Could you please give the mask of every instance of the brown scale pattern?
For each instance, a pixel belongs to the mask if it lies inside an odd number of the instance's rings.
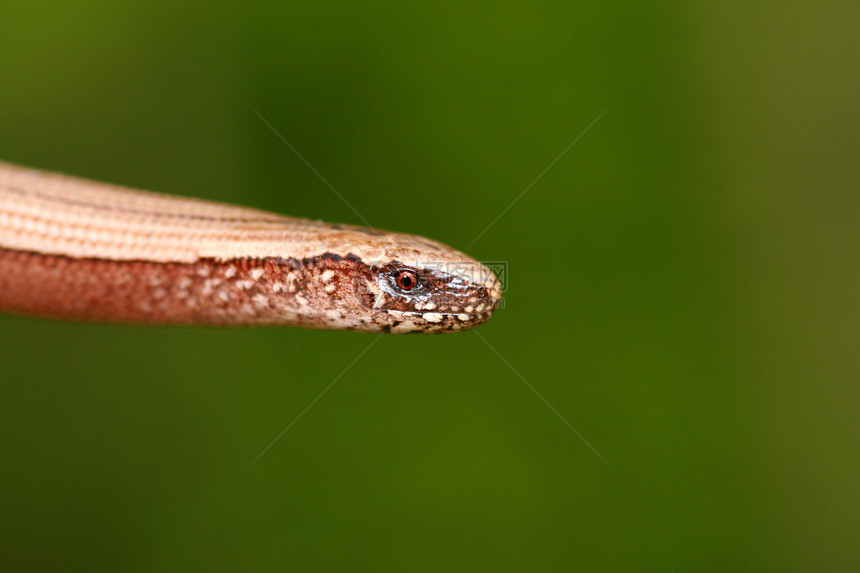
[[[418,308],[428,297],[404,298],[384,292],[378,285],[377,275],[387,269],[374,269],[356,258],[325,255],[302,260],[270,258],[223,261],[203,260],[193,263],[161,263],[70,258],[65,256],[16,251],[0,248],[0,311],[29,315],[78,320],[157,324],[287,324],[297,326],[391,332],[459,330],[472,327],[490,317],[493,309],[472,315],[466,321],[453,314],[443,314],[438,322],[427,322]]]

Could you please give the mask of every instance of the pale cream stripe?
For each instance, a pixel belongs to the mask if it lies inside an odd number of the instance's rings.
[[[327,224],[281,216],[253,209],[145,192],[36,171],[0,163],[0,247],[78,257],[92,257],[120,260],[149,260],[161,262],[192,262],[203,257],[221,259],[249,257],[311,257],[330,251],[344,255],[355,250],[355,241],[366,241],[366,235],[349,230],[331,230]],[[193,217],[221,217],[227,220],[197,218]]]
[[[444,264],[450,273],[463,275],[464,280],[472,280],[472,270],[477,264],[472,258],[430,239],[400,233],[372,232],[356,228],[335,228],[327,223],[287,217],[254,209],[142,191],[0,163],[0,247],[58,255],[116,260],[143,260],[157,262],[193,262],[201,258],[221,260],[273,257],[303,259],[331,253],[341,256],[354,254],[370,265],[384,265],[395,260],[407,266],[439,268]],[[495,286],[494,277],[486,283]]]
[[[218,203],[199,199],[172,196],[93,181],[21,167],[0,162],[0,183],[6,186],[33,191],[54,197],[89,202],[98,205],[159,213],[171,213],[202,216],[232,218],[254,218],[263,217],[271,220],[284,219],[282,216],[250,208]]]

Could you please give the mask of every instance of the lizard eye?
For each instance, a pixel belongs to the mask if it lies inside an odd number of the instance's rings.
[[[413,290],[418,286],[419,282],[417,275],[413,272],[408,270],[400,270],[395,275],[395,283],[400,289],[406,292]]]

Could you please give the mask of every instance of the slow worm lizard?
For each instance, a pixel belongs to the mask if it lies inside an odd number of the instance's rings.
[[[79,320],[163,324],[270,324],[383,332],[433,332],[466,330],[488,319],[500,302],[500,283],[488,268],[468,256],[438,242],[418,236],[294,218],[243,207],[146,192],[0,163],[0,312]]]

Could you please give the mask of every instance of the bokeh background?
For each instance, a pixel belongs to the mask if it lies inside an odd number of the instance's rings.
[[[606,108],[606,114],[468,251],[479,259],[509,263],[506,307],[478,332],[609,461],[605,464],[473,333],[382,338],[255,465],[251,462],[370,342],[373,335],[284,329],[148,328],[0,317],[0,570],[180,571],[707,570],[846,571],[860,568],[860,359],[860,236],[860,50],[857,2],[740,2],[365,2],[8,2],[0,3],[0,159],[148,189],[234,202],[305,217],[360,225],[360,220],[253,113],[256,108],[372,225],[434,237],[463,250]]]

